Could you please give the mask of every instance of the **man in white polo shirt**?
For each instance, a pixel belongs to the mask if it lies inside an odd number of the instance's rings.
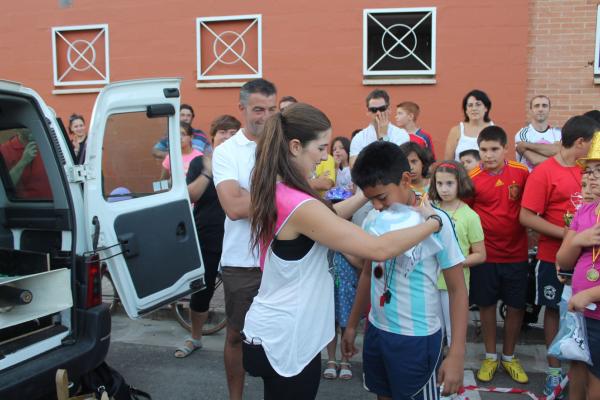
[[[390,100],[388,94],[385,90],[375,89],[366,97],[367,115],[372,120],[369,125],[354,136],[351,143],[349,158],[350,166],[352,167],[356,158],[362,149],[371,143],[377,140],[383,140],[392,142],[399,145],[410,140],[410,137],[407,131],[392,124],[389,119],[390,114],[389,109]]]
[[[250,203],[250,180],[255,161],[256,141],[262,132],[265,121],[277,112],[276,89],[272,83],[262,79],[256,79],[246,83],[241,87],[239,108],[241,112],[243,126],[233,137],[216,148],[213,157],[213,177],[220,203],[226,213],[225,228],[221,261],[227,321],[227,329],[224,353],[225,366],[230,400],[242,400],[245,371],[242,362],[242,343],[240,333],[243,328],[246,313],[258,291],[262,275],[259,266],[258,255],[251,247],[251,229],[249,221]]]
[[[360,151],[371,143],[380,140],[389,141],[398,145],[402,144],[409,141],[410,137],[407,131],[392,124],[389,120],[390,113],[389,110],[390,99],[388,94],[385,90],[375,89],[366,97],[367,114],[371,119],[370,124],[365,128],[359,132],[352,138],[349,157],[350,168],[354,165],[354,162]],[[368,213],[372,208],[371,202],[367,202],[363,207],[356,211],[352,218],[352,222],[361,227],[362,223]]]

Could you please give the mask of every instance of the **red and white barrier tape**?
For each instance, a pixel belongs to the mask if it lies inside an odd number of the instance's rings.
[[[468,386],[464,387],[460,390],[458,394],[460,399],[465,400],[470,400],[464,395],[466,391],[477,391],[488,392],[501,393],[516,394],[525,395],[529,397],[534,400],[556,400],[561,394],[569,381],[568,376],[565,376],[559,385],[557,386],[552,394],[548,396],[538,396],[529,390],[516,388],[483,387],[473,386]]]

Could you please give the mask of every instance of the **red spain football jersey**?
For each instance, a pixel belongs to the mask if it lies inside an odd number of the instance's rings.
[[[473,209],[480,217],[485,237],[484,241],[487,255],[486,262],[502,263],[522,262],[528,260],[528,244],[526,230],[519,222],[519,216],[521,205],[521,198],[529,172],[526,166],[514,161],[507,161],[499,174],[492,174],[478,166],[470,171],[469,175],[473,181],[475,189],[475,195],[470,202]]]

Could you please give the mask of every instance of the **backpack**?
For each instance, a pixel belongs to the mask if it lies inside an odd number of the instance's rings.
[[[98,367],[81,377],[81,384],[84,392],[92,392],[98,400],[105,391],[108,394],[111,400],[135,400],[146,399],[151,400],[151,396],[147,393],[131,386],[127,383],[121,374],[109,366],[106,362],[102,362]]]

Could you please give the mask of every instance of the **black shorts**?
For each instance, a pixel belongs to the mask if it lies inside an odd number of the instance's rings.
[[[528,280],[528,261],[523,262],[507,263],[484,263],[470,268],[470,289],[469,296],[470,304],[484,307],[495,305],[499,299],[509,306],[518,309],[524,309],[526,301]]]
[[[291,377],[284,377],[280,375],[274,370],[269,361],[262,345],[251,344],[246,341],[242,342],[243,360],[243,368],[252,376],[263,378],[264,394],[264,400],[277,400],[281,399],[292,400],[308,400],[315,399],[319,388],[321,373],[321,353],[317,354],[299,374]]]
[[[590,352],[592,359],[593,366],[587,365],[588,370],[597,378],[600,379],[600,320],[585,317],[586,326],[586,330]]]
[[[558,310],[564,285],[558,281],[556,268],[554,263],[539,260],[536,264],[535,271],[536,292],[535,295],[535,304]]]

